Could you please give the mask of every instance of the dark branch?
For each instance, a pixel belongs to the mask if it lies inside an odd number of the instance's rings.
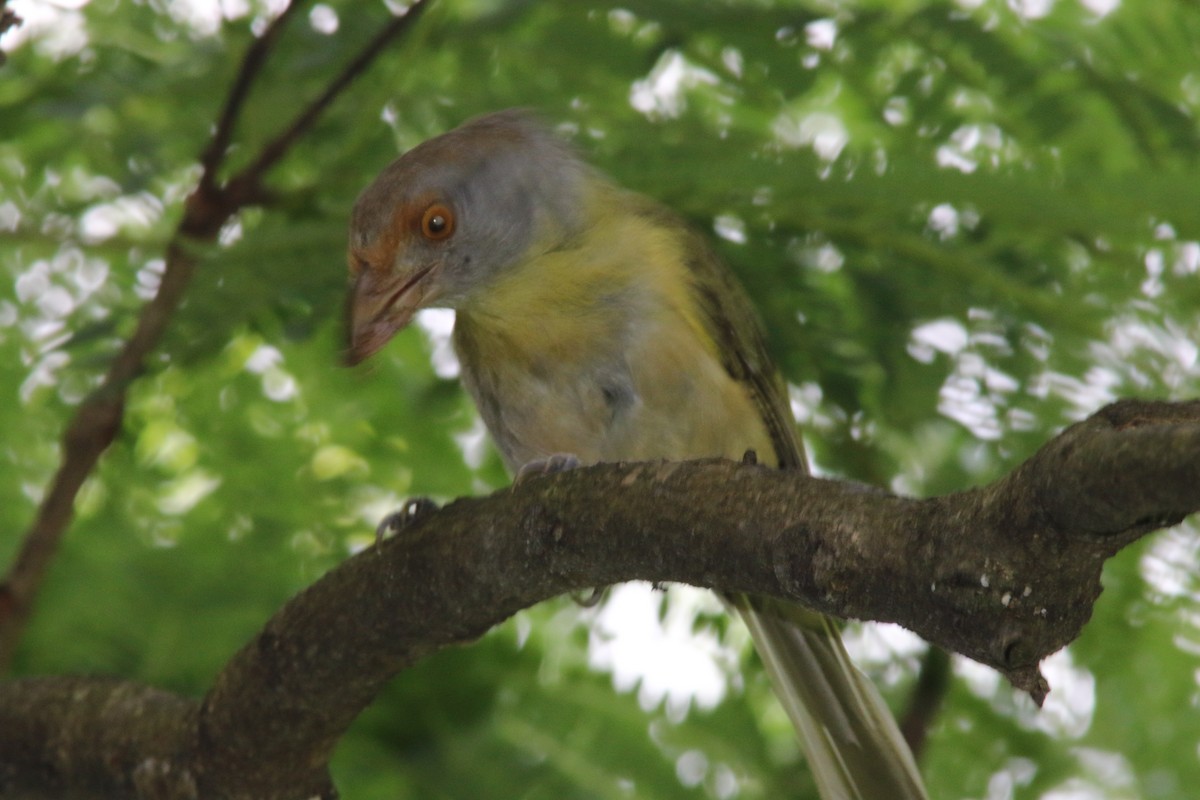
[[[153,788],[163,789],[162,779],[180,764],[180,755],[193,751],[199,704],[158,690],[105,678],[33,678],[0,685],[0,772],[0,796],[31,800],[84,797],[186,797],[186,787],[196,788],[194,779],[178,774],[185,792],[167,793],[144,791]]]
[[[347,561],[287,603],[256,638],[230,660],[198,710],[182,707],[167,751],[182,753],[171,775],[197,781],[202,797],[292,798],[321,794],[324,763],[344,730],[395,673],[446,645],[471,641],[522,608],[569,591],[635,579],[669,581],[788,599],[837,616],[898,622],[945,648],[993,666],[1040,701],[1047,689],[1037,663],[1076,637],[1092,613],[1103,561],[1137,538],[1200,508],[1200,403],[1172,404],[1130,401],[1113,405],[1061,434],[1014,472],[986,488],[925,500],[904,498],[856,485],[721,460],[602,465],[529,480],[483,499],[466,499],[408,518],[395,536]],[[0,732],[19,724],[26,710],[45,734],[69,723],[55,716],[79,685],[64,678],[66,688],[54,693],[36,680],[0,686]],[[13,764],[11,776],[46,769],[30,739],[0,737],[0,764]],[[50,699],[10,710],[29,685],[41,686]],[[127,739],[139,723],[131,715],[126,724],[106,717],[107,730]],[[105,796],[133,796],[115,782]]]
[[[354,81],[385,48],[416,22],[427,5],[429,0],[417,0],[401,15],[396,17],[377,34],[311,104],[300,113],[288,128],[266,146],[248,171],[252,173],[263,173],[275,164],[297,140],[306,133],[324,110],[350,83]]]
[[[922,660],[916,682],[906,708],[898,720],[901,731],[916,760],[920,762],[930,729],[937,719],[951,682],[951,662],[949,654],[937,647],[930,647]]]
[[[212,140],[201,157],[204,172],[186,202],[182,218],[166,249],[165,268],[157,294],[143,307],[134,332],[119,351],[99,387],[82,402],[64,434],[60,466],[8,572],[0,586],[0,672],[8,666],[30,611],[33,600],[73,515],[73,504],[81,487],[121,427],[127,386],[140,374],[147,356],[156,348],[179,305],[201,259],[198,246],[215,242],[222,227],[243,209],[265,199],[264,176],[346,86],[416,17],[417,5],[403,18],[392,19],[285,133],[266,146],[254,163],[220,186],[215,177],[222,164],[236,120],[250,86],[294,6],[289,6],[247,51]]]
[[[251,87],[265,64],[268,56],[286,25],[300,6],[300,2],[291,2],[268,25],[263,34],[252,42],[243,59],[241,66],[227,97],[211,140],[200,159],[203,172],[202,180],[215,185],[220,167],[228,150],[236,123]]]
[[[597,466],[533,480],[483,499],[464,499],[419,517],[378,549],[354,558],[290,602],[268,627],[268,638],[241,652],[218,683],[209,702],[244,684],[243,674],[269,675],[273,686],[293,686],[301,697],[336,690],[347,703],[374,695],[370,684],[445,645],[470,640],[512,614],[545,598],[592,586],[636,579],[677,582],[793,600],[834,616],[898,622],[936,644],[994,667],[1040,701],[1046,690],[1037,663],[1075,638],[1091,615],[1103,561],[1148,531],[1177,522],[1200,506],[1200,403],[1173,404],[1126,401],[1066,430],[1010,475],[984,488],[925,500],[905,498],[851,484],[722,460]],[[329,675],[322,656],[330,651],[370,654],[356,685]],[[225,729],[246,729],[269,709],[245,702],[215,704],[227,710]],[[316,638],[291,639],[301,629]]]

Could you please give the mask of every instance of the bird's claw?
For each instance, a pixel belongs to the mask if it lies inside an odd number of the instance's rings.
[[[578,457],[569,453],[555,453],[548,456],[536,458],[527,462],[519,468],[514,480],[514,486],[519,485],[528,478],[543,475],[553,474],[570,470],[579,467],[582,463]]]
[[[380,544],[388,535],[397,533],[410,525],[417,519],[438,508],[437,504],[429,498],[422,497],[408,499],[398,510],[387,515],[379,524],[376,529],[376,545]]]

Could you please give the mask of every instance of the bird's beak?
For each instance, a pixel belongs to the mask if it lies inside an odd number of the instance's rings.
[[[436,265],[428,265],[414,271],[397,275],[368,268],[361,271],[354,282],[348,297],[347,308],[348,347],[345,358],[347,365],[353,366],[368,358],[380,349],[398,332],[408,325],[415,313],[433,299],[428,280]]]

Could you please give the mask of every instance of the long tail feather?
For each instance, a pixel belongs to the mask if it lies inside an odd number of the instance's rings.
[[[756,597],[734,596],[727,599],[742,615],[768,672],[777,695],[797,731],[822,797],[826,800],[928,800],[923,783],[909,749],[893,717],[874,685],[851,662],[837,630],[827,617],[802,608]]]

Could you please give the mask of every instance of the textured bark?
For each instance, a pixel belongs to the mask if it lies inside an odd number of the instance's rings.
[[[0,686],[0,796],[286,798],[333,796],[323,770],[331,750],[345,729],[396,672],[447,645],[470,641],[521,609],[567,591],[635,579],[678,582],[790,599],[837,616],[898,622],[945,648],[991,665],[1040,701],[1047,689],[1037,663],[1079,635],[1099,594],[1101,564],[1123,547],[1156,528],[1176,523],[1200,506],[1200,405],[1124,401],[1063,432],[1013,473],[985,488],[924,500],[899,497],[867,487],[721,460],[601,465],[529,480],[486,498],[458,500],[439,510],[417,503],[383,544],[350,559],[287,603],[258,636],[231,659],[201,704],[130,684],[74,678],[23,680]]]

